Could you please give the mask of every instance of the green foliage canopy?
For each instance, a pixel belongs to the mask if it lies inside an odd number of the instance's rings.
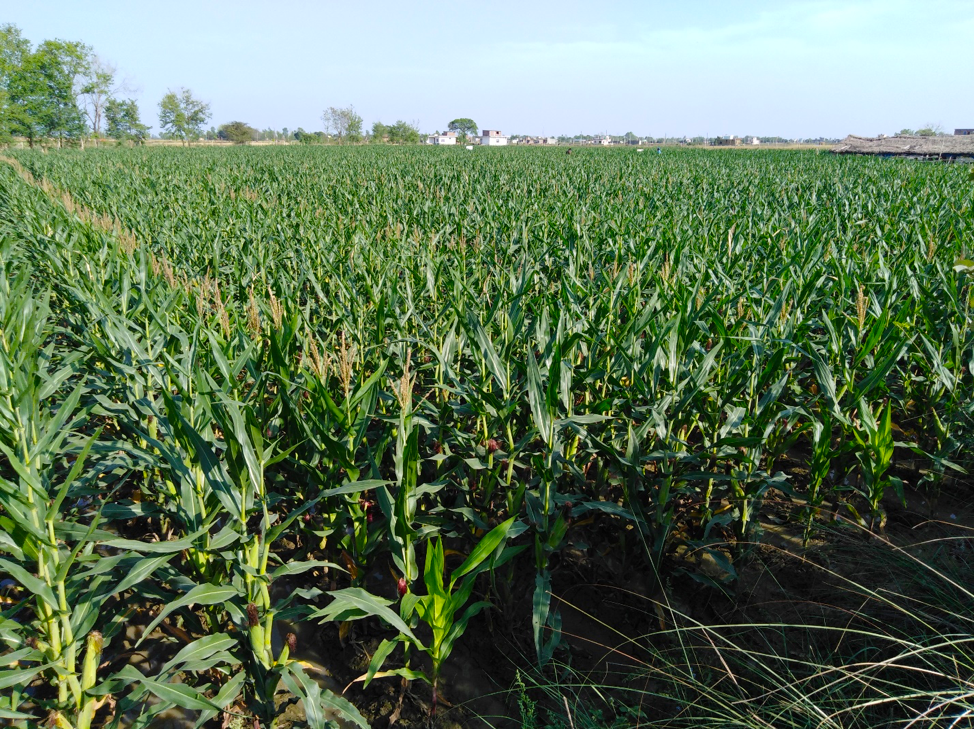
[[[183,88],[178,93],[170,91],[163,97],[159,104],[159,114],[160,126],[164,134],[172,138],[179,139],[185,142],[198,138],[202,135],[203,126],[211,118],[210,105],[194,97],[189,89]]]
[[[478,130],[478,126],[476,122],[469,118],[457,118],[448,123],[448,130],[458,132],[462,137],[471,136],[476,136]]]
[[[125,140],[143,143],[148,136],[149,127],[141,122],[138,104],[134,99],[123,100],[109,99],[105,108],[106,132],[107,136],[120,141]]]
[[[89,67],[90,48],[81,43],[58,40],[45,41],[32,51],[29,44],[14,26],[5,26],[0,32],[0,72],[3,88],[0,98],[0,116],[5,122],[5,132],[25,136],[32,147],[37,139],[45,137],[76,138],[83,136],[86,130],[83,114],[78,107],[74,81]]]
[[[363,129],[363,118],[355,112],[354,107],[350,106],[343,108],[330,107],[323,112],[322,119],[325,130],[333,134],[339,143],[354,142],[361,140]]]
[[[217,132],[217,137],[222,140],[230,141],[236,144],[242,144],[256,139],[258,135],[258,131],[245,123],[240,121],[233,121],[220,126]]]

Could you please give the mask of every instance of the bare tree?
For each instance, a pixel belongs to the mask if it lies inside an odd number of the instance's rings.
[[[330,107],[323,112],[322,121],[326,132],[334,133],[340,143],[360,141],[362,134],[363,118],[356,113],[353,106],[345,108]]]
[[[91,129],[92,135],[96,140],[101,134],[101,129],[105,108],[109,101],[121,93],[134,93],[134,88],[127,79],[120,82],[116,82],[117,66],[103,59],[96,55],[92,55],[88,62],[86,70],[80,80],[79,94],[82,100],[82,107]]]

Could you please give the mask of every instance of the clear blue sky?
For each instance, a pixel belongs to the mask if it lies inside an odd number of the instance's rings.
[[[166,90],[186,87],[211,104],[214,126],[237,118],[257,127],[320,129],[324,107],[353,105],[367,122],[417,121],[424,132],[442,128],[454,117],[472,117],[480,126],[510,133],[598,133],[654,135],[750,134],[795,137],[889,133],[934,122],[951,131],[955,126],[974,127],[974,2],[968,0],[735,1],[709,0],[606,2],[499,0],[463,3],[393,2],[210,1],[151,3],[109,0],[0,0],[0,22],[13,22],[34,42],[56,37],[86,42],[136,84],[144,119],[157,127],[157,103]]]

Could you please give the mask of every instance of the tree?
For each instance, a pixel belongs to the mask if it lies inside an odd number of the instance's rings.
[[[13,125],[13,116],[17,110],[10,98],[9,89],[12,79],[22,66],[25,58],[31,52],[30,43],[22,35],[20,30],[12,24],[0,25],[0,140],[5,141],[10,138]]]
[[[420,142],[420,134],[417,126],[408,123],[399,119],[396,123],[387,128],[387,135],[390,143],[401,144],[415,144]]]
[[[904,128],[898,132],[898,136],[915,136],[915,131],[908,128]]]
[[[917,130],[916,135],[919,136],[930,137],[944,135],[943,125],[938,123],[928,122],[924,128]]]
[[[120,141],[127,140],[143,144],[148,136],[149,127],[141,123],[137,102],[133,99],[119,100],[111,98],[106,102],[104,112],[106,127],[106,136]]]
[[[159,104],[159,118],[161,130],[170,137],[182,140],[186,143],[202,136],[203,125],[211,118],[210,105],[195,98],[190,90],[183,88],[178,94],[170,90],[162,99]]]
[[[257,130],[243,122],[237,121],[233,121],[220,126],[217,132],[217,137],[222,140],[227,140],[237,144],[243,144],[249,141],[253,141],[258,134]]]
[[[384,143],[389,133],[389,127],[380,121],[377,121],[373,123],[370,136],[373,143]]]
[[[478,129],[476,122],[469,118],[457,118],[448,123],[448,130],[457,132],[461,140],[466,140],[467,136],[476,136]]]
[[[325,133],[320,131],[314,132],[307,132],[299,127],[297,131],[293,133],[293,137],[298,141],[305,144],[311,144],[322,143],[325,141],[326,137]]]
[[[90,51],[88,47],[80,43],[57,40],[43,41],[34,51],[23,56],[19,67],[11,71],[6,90],[10,110],[9,119],[11,132],[27,137],[31,148],[37,139],[45,137],[58,137],[59,147],[65,138],[81,138],[85,131],[84,117],[78,106],[75,92],[76,81],[86,70]]]
[[[322,119],[326,131],[333,132],[337,138],[339,143],[360,141],[362,135],[363,127],[363,119],[354,110],[353,105],[346,108],[330,107],[323,112]]]

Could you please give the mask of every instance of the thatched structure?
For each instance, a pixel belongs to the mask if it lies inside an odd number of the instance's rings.
[[[915,136],[900,136],[873,138],[861,137],[850,135],[831,150],[838,154],[865,154],[887,156],[901,156],[924,159],[947,159],[961,157],[974,157],[974,136],[937,136],[933,137]]]

